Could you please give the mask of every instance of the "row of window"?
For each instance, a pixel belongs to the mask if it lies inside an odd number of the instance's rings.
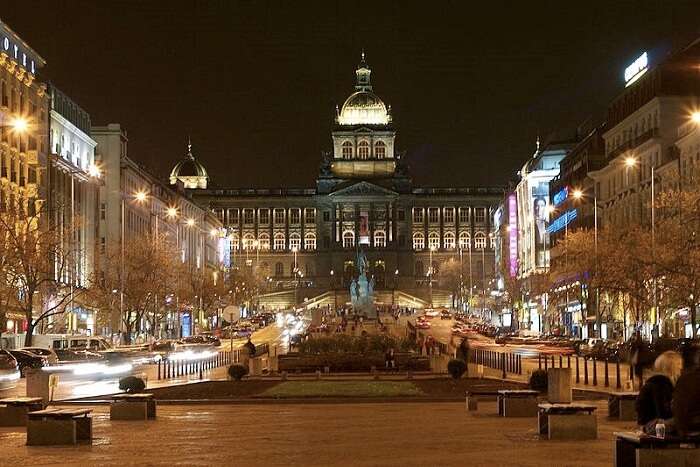
[[[440,240],[440,235],[436,232],[430,232],[428,235],[428,249],[455,249],[456,245],[461,249],[466,250],[471,249],[472,244],[470,236],[468,232],[460,232],[458,239],[458,243],[456,243],[456,235],[452,232],[445,232],[442,239],[442,246]],[[482,232],[477,232],[474,237],[473,247],[477,250],[482,250],[486,248],[487,242],[487,236]],[[425,235],[421,232],[417,232],[413,234],[413,250],[421,250],[425,249]],[[490,248],[495,249],[495,238],[490,236]]]
[[[243,250],[258,250],[267,251],[271,249],[278,251],[282,251],[287,249],[287,245],[286,238],[284,233],[276,233],[272,238],[272,244],[268,233],[259,233],[257,240],[252,233],[243,234],[242,242],[240,242],[239,236],[235,234],[230,235],[231,248],[235,251],[242,247]],[[301,250],[302,242],[302,238],[300,234],[296,233],[289,234],[289,244],[288,246],[290,250]],[[316,250],[316,235],[313,233],[307,233],[304,237],[304,250]]]
[[[442,209],[442,218],[444,223],[455,223],[455,207],[447,207],[443,208],[433,207],[425,208],[415,207],[413,210],[413,223],[423,223],[425,219],[426,210],[427,212],[428,223],[438,223],[440,220],[440,213]],[[459,207],[457,211],[459,219],[459,223],[464,224],[469,223],[470,219],[470,208],[464,207]],[[477,223],[484,223],[486,220],[486,208],[482,207],[473,208],[474,216],[474,221]]]
[[[257,209],[251,208],[240,209],[234,208],[227,209],[219,208],[213,210],[215,214],[224,224],[229,225],[239,224],[242,219],[243,224],[251,225],[255,223],[257,210],[257,220],[258,224],[269,224],[271,212],[273,217],[273,224],[284,224],[288,215],[289,224],[300,224],[302,213],[302,208],[292,208],[288,210],[281,208],[272,209],[266,208]],[[304,221],[307,225],[315,223],[316,217],[316,210],[313,208],[303,208]]]
[[[365,140],[361,140],[357,145],[356,149],[351,141],[346,141],[341,144],[341,154],[343,159],[353,159],[355,156],[360,159],[366,159],[373,158],[382,159],[386,157],[386,144],[382,141],[376,141],[374,144],[373,151],[371,151],[372,147],[369,141]]]

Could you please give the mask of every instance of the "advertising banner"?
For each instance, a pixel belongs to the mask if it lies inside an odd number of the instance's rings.
[[[361,211],[359,219],[359,244],[363,244],[370,245],[369,222],[369,216],[368,211]]]

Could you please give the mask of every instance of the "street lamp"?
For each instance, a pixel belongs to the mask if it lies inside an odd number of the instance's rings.
[[[437,250],[436,245],[431,245],[429,248],[429,292],[430,304],[431,310],[434,306],[433,301],[433,284],[432,286],[433,278],[433,252]]]
[[[21,117],[15,117],[10,120],[9,124],[0,125],[0,128],[8,128],[16,132],[21,133],[26,133],[29,128],[29,122],[25,118]]]
[[[294,257],[294,261],[293,274],[295,277],[295,296],[294,307],[296,310],[296,308],[298,301],[298,292],[299,278],[298,273],[297,256],[298,248],[295,246],[290,249],[293,253]]]

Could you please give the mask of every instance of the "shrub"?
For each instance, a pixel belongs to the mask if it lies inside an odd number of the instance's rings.
[[[247,366],[242,365],[238,364],[233,364],[229,366],[228,371],[229,376],[236,381],[240,381],[244,376],[248,374],[248,370]]]
[[[529,385],[532,390],[536,390],[542,392],[547,390],[548,386],[547,371],[539,369],[533,372],[530,377]]]
[[[133,376],[129,376],[124,378],[120,379],[119,384],[119,389],[128,393],[139,393],[144,391],[146,386],[144,381],[140,378]]]
[[[453,359],[448,362],[447,368],[448,372],[452,377],[454,379],[460,379],[466,371],[466,364],[463,360]]]

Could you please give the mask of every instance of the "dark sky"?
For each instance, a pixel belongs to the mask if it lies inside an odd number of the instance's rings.
[[[217,186],[313,186],[322,150],[329,150],[334,108],[351,93],[360,50],[366,51],[376,93],[392,106],[399,149],[406,150],[416,183],[449,186],[504,184],[533,152],[536,135],[569,134],[582,122],[602,120],[607,102],[621,90],[623,68],[644,50],[662,50],[700,34],[700,2],[696,1],[466,1],[288,1],[0,0],[0,16],[48,61],[46,72],[53,82],[90,113],[94,124],[119,122],[128,130],[130,157],[146,164],[164,178],[183,153],[187,134],[192,137],[195,154],[205,164]]]

